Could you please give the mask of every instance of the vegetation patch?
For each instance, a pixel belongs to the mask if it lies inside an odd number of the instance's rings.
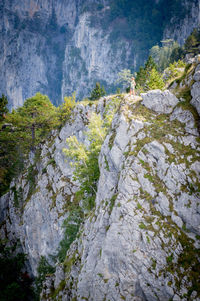
[[[28,169],[27,178],[27,180],[29,184],[29,189],[27,197],[27,200],[26,201],[30,200],[31,197],[35,190],[36,182],[36,177],[38,173],[38,172],[35,166],[34,165],[30,165]]]
[[[115,202],[117,198],[118,194],[114,194],[111,198],[110,200],[109,207],[109,215],[110,215],[112,211],[115,204]]]
[[[71,243],[75,240],[79,231],[80,226],[83,220],[83,213],[80,207],[74,207],[74,209],[69,212],[69,214],[68,218],[64,221],[63,226],[65,230],[64,234],[64,238],[60,243],[60,245],[58,251],[58,255],[57,255],[60,262],[62,262],[65,260],[67,251],[70,247]]]
[[[51,266],[45,257],[43,256],[41,256],[37,269],[37,275],[35,283],[36,281],[37,294],[39,295],[42,289],[42,285],[44,280],[45,280],[46,276],[49,275],[53,274],[55,271],[55,267]]]

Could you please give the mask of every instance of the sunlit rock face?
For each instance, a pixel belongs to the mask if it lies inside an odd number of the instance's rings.
[[[96,300],[100,301],[119,300],[151,301],[158,300],[193,300],[198,301],[200,293],[197,283],[199,268],[200,207],[199,196],[200,168],[199,121],[199,58],[197,55],[194,65],[182,81],[179,88],[191,89],[191,101],[176,96],[169,90],[162,91],[158,90],[149,91],[140,97],[134,97],[127,94],[106,96],[95,103],[78,104],[73,111],[70,118],[59,131],[53,131],[50,137],[40,148],[40,156],[30,156],[25,171],[11,183],[10,189],[0,200],[0,234],[2,239],[10,244],[18,240],[24,253],[26,253],[32,273],[37,276],[37,267],[42,255],[51,262],[51,256],[57,254],[60,241],[63,239],[63,222],[69,215],[79,184],[73,177],[73,169],[62,152],[67,147],[66,138],[75,135],[79,141],[88,146],[89,141],[85,133],[88,129],[88,116],[93,112],[100,113],[103,119],[111,104],[119,100],[119,105],[105,139],[102,145],[98,160],[100,174],[94,208],[84,216],[79,232],[67,253],[63,264],[57,262],[55,275],[48,275],[43,285],[41,300],[54,300],[55,296],[63,300]]]
[[[133,72],[143,63],[147,56],[149,48],[162,39],[162,31],[155,41],[143,47],[137,39],[143,37],[143,28],[138,26],[138,19],[135,26],[139,28],[136,36],[127,38],[126,34],[128,27],[125,18],[117,17],[110,23],[108,18],[111,0],[100,0],[102,1],[91,0],[77,1],[79,0],[41,1],[31,0],[29,1],[5,0],[0,2],[0,37],[1,41],[0,58],[0,92],[8,95],[10,108],[22,105],[25,99],[32,96],[38,91],[49,96],[52,102],[57,105],[62,102],[64,96],[71,94],[75,91],[79,99],[88,96],[97,81],[101,82],[108,93],[116,91],[116,83],[117,73],[125,68],[131,68]],[[182,42],[199,22],[199,13],[197,0],[193,0],[190,4],[186,2],[188,9],[187,17],[184,16],[183,27],[181,27],[182,21],[172,19],[164,31],[164,38],[173,37]],[[117,24],[124,30],[124,34],[115,29]],[[142,19],[143,16],[134,16],[132,17]],[[148,35],[152,36],[149,29]],[[155,2],[159,4],[160,0]]]

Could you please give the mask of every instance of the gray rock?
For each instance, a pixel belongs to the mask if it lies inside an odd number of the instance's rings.
[[[63,281],[65,279],[65,275],[64,270],[62,265],[57,265],[56,267],[55,278],[54,285],[55,289],[57,289],[61,281]]]
[[[68,251],[64,265],[57,265],[55,274],[47,277],[44,283],[41,299],[52,301],[52,292],[62,284],[62,289],[58,294],[57,299],[69,301],[75,299],[79,301],[87,299],[91,301],[125,300],[166,301],[187,294],[188,290],[192,288],[192,282],[182,276],[188,275],[192,278],[190,268],[175,266],[185,251],[184,247],[187,240],[192,253],[199,245],[196,235],[200,235],[200,206],[198,188],[200,167],[198,157],[199,140],[194,134],[185,132],[182,125],[177,121],[177,128],[167,128],[167,135],[159,135],[152,125],[155,120],[143,121],[134,116],[134,105],[126,98],[115,115],[111,126],[101,148],[98,160],[100,173],[94,209],[86,216],[78,236]],[[67,202],[73,201],[75,192],[79,184],[73,182],[73,171],[61,152],[62,148],[67,146],[65,141],[67,137],[74,135],[82,142],[88,145],[88,141],[84,133],[87,127],[84,121],[89,108],[78,106],[73,117],[63,128],[55,139],[54,146],[49,147],[47,142],[42,152],[43,156],[41,164],[45,167],[47,172],[38,171],[36,190],[25,205],[22,216],[14,205],[14,191],[10,192],[1,198],[0,232],[3,237],[7,237],[12,240],[19,238],[35,274],[37,265],[41,255],[55,254],[63,233],[62,223],[69,213],[63,209]],[[172,109],[174,104],[170,107],[171,111],[167,123],[176,119],[184,124],[188,131],[195,130],[195,124],[192,116],[189,111],[184,111],[178,107]],[[23,188],[29,187],[25,175],[21,175],[18,179],[12,182],[11,187],[19,187],[23,182]],[[168,103],[169,93],[159,91],[156,103],[160,103],[161,93],[163,98],[162,103]],[[103,98],[97,106],[99,113],[103,116],[107,99]],[[54,163],[49,162],[50,157],[55,159]],[[177,279],[181,284],[176,287]],[[173,267],[179,271],[171,271]]]
[[[184,110],[180,107],[176,107],[170,117],[170,120],[174,120],[176,119],[180,121],[180,122],[185,124],[185,128],[187,133],[198,136],[198,131],[195,125],[195,121],[193,115],[190,111],[186,110]]]
[[[193,77],[194,80],[196,81],[200,81],[200,71],[196,71]]]
[[[171,217],[173,222],[175,222],[179,228],[182,228],[183,224],[183,222],[181,218],[173,213],[172,213]]]
[[[191,90],[192,99],[190,103],[195,107],[199,115],[200,115],[200,82],[195,82],[192,87]]]
[[[142,104],[143,104],[148,108],[158,113],[162,113],[167,114],[171,113],[173,109],[177,104],[178,103],[178,99],[168,90],[163,91],[159,90],[153,90],[146,93],[141,94],[141,95],[143,99]]]

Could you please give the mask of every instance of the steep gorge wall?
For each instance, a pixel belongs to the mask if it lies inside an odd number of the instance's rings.
[[[100,175],[94,210],[90,212],[83,223],[76,241],[72,244],[63,264],[57,264],[55,274],[47,277],[43,287],[42,300],[98,300],[123,300],[138,301],[171,300],[176,301],[199,300],[200,295],[198,281],[199,268],[200,206],[199,198],[200,166],[199,162],[200,152],[197,112],[199,113],[200,63],[187,74],[179,89],[191,88],[192,102],[196,110],[186,101],[181,101],[168,91],[155,90],[142,95],[142,99],[134,98],[128,95],[120,96],[120,106],[113,120],[112,125],[102,146],[99,158]],[[110,102],[116,101],[116,97],[108,96],[91,106],[77,105],[70,119],[59,132],[53,132],[50,140],[42,146],[39,160],[31,157],[27,170],[17,179],[11,183],[11,190],[0,199],[0,233],[2,238],[11,242],[19,238],[23,250],[28,256],[32,271],[36,275],[37,266],[41,255],[46,256],[55,255],[60,241],[63,237],[62,224],[69,214],[69,207],[74,201],[74,195],[79,186],[72,179],[73,172],[63,155],[62,150],[66,145],[65,139],[75,134],[79,141],[89,144],[84,132],[88,124],[88,116],[93,110],[103,116]]]
[[[193,1],[195,2],[186,0],[182,2],[187,11],[187,13],[186,17],[182,20],[178,20],[176,16],[174,16],[171,20],[171,21],[165,29],[164,32],[164,39],[172,38],[176,41],[181,45],[183,45],[185,40],[190,34],[193,28],[199,27],[200,23],[200,4],[199,0]]]
[[[77,239],[71,246],[63,265],[57,265],[56,273],[47,277],[43,287],[42,300],[102,300],[159,301],[199,300],[200,294],[198,281],[200,261],[199,244],[199,238],[200,230],[199,226],[200,214],[199,190],[200,168],[199,158],[200,154],[199,133],[197,129],[196,116],[191,106],[185,101],[180,101],[168,91],[155,90],[142,95],[143,99],[138,101],[127,96],[122,100],[120,108],[114,118],[111,129],[105,140],[99,157],[100,175],[96,200],[95,209],[85,221]],[[199,84],[199,66],[184,79],[192,86],[192,96],[196,99],[197,95],[194,91]]]

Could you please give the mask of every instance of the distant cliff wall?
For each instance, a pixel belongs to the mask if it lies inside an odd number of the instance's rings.
[[[178,41],[179,44],[183,45],[185,40],[190,34],[192,30],[196,27],[200,26],[200,2],[199,0],[191,1],[186,0],[182,2],[184,3],[183,4],[187,10],[187,14],[185,18],[179,21],[175,15],[171,20],[171,21],[164,31],[164,39],[167,38],[172,38],[177,41]]]
[[[160,25],[162,13],[171,18],[168,6],[163,10],[163,0],[152,2],[152,12],[149,8],[150,2],[144,1],[145,7],[139,5],[126,10],[120,10],[119,1],[103,0],[99,1],[93,0],[62,0],[58,1],[46,0],[35,0],[19,1],[3,0],[0,4],[0,38],[1,42],[0,53],[0,92],[8,95],[10,108],[22,105],[25,99],[32,96],[38,91],[49,96],[52,102],[57,105],[62,102],[64,96],[76,91],[79,99],[88,96],[96,81],[104,85],[107,92],[110,93],[116,90],[116,78],[119,71],[125,68],[131,68],[133,72],[143,63],[147,56],[149,48],[162,39],[163,29]],[[195,25],[199,24],[199,4],[197,0],[192,0],[184,4],[188,10],[186,15],[174,17],[164,30],[164,38],[173,37],[182,43]]]

